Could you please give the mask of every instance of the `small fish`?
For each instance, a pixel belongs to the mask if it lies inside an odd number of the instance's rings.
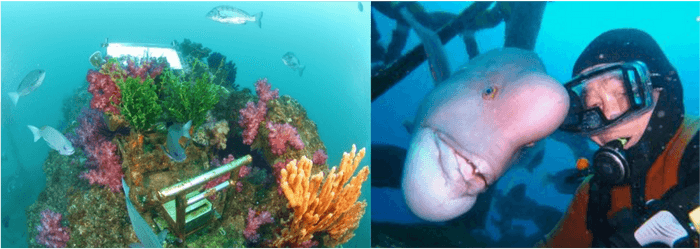
[[[293,52],[289,52],[284,55],[283,54],[282,60],[284,64],[290,68],[295,71],[299,70],[299,75],[302,76],[303,71],[305,68],[305,66],[300,64],[300,62]]]
[[[96,68],[100,68],[101,65],[103,61],[104,61],[100,51],[95,51],[89,58],[89,60],[92,66]]]
[[[16,92],[12,92],[8,93],[14,105],[18,105],[17,104],[19,97],[27,95],[32,92],[40,86],[43,82],[45,78],[45,71],[40,69],[31,71],[29,74],[27,74],[18,87]]]
[[[358,2],[358,8],[360,12],[363,12],[363,6],[361,2]]]
[[[71,142],[59,131],[49,126],[45,126],[40,129],[34,126],[28,125],[26,126],[30,129],[34,136],[34,142],[35,142],[42,138],[46,141],[50,148],[58,151],[62,155],[71,155],[75,152]]]
[[[168,129],[168,133],[166,141],[166,146],[161,145],[161,147],[168,157],[177,162],[183,162],[186,158],[185,149],[189,143],[188,139],[187,143],[184,148],[180,145],[179,140],[183,136],[189,139],[190,138],[189,132],[192,122],[191,120],[184,124],[175,124],[171,125]]]
[[[217,22],[228,24],[245,24],[248,22],[253,22],[257,24],[261,29],[261,24],[262,12],[252,16],[246,12],[237,8],[229,6],[223,5],[217,7],[213,9],[207,13],[206,17]]]

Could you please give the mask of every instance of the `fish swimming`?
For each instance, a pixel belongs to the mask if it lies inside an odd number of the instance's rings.
[[[358,2],[358,8],[361,13],[363,10],[363,6],[361,2]]]
[[[188,140],[184,148],[180,145],[179,140],[183,136],[189,139],[190,138],[189,132],[192,122],[191,120],[184,124],[175,124],[171,125],[168,129],[168,133],[166,141],[166,146],[161,145],[161,147],[168,157],[177,162],[183,162],[186,158],[185,149],[190,141]]]
[[[35,142],[42,138],[46,141],[50,148],[58,151],[62,155],[71,155],[75,152],[71,142],[59,131],[49,126],[45,126],[40,129],[36,127],[31,125],[26,125],[30,129],[34,136],[34,142]]]
[[[249,22],[256,23],[261,29],[261,25],[262,11],[255,15],[251,15],[244,11],[234,7],[224,5],[213,8],[210,12],[207,13],[206,17],[217,22],[228,24],[245,24]]]
[[[284,54],[282,58],[283,63],[290,68],[295,71],[299,71],[299,75],[302,76],[303,71],[305,68],[305,66],[300,64],[300,62],[293,52],[289,52],[285,54]]]
[[[38,70],[34,70],[27,74],[18,87],[16,92],[12,92],[8,93],[14,105],[17,105],[18,99],[23,96],[27,95],[37,89],[43,82],[45,78],[45,71],[40,69],[36,69]]]
[[[141,243],[136,243],[129,245],[132,247],[155,248],[163,248],[162,244],[167,236],[168,230],[166,229],[162,231],[157,235],[153,232],[151,227],[135,208],[129,197],[130,190],[128,186],[122,177],[122,185],[124,190],[125,196],[126,205],[129,217],[134,231]]]
[[[478,196],[483,193],[510,168],[519,151],[528,145],[541,140],[553,133],[564,120],[569,108],[569,97],[562,85],[546,73],[544,65],[535,52],[514,48],[496,49],[477,56],[451,75],[440,41],[435,34],[425,34],[433,31],[421,26],[404,10],[402,14],[419,36],[425,49],[436,86],[422,101],[414,121],[411,141],[409,145],[402,178],[402,188],[406,202],[413,213],[423,219],[433,221],[446,221],[464,214],[474,206]]]
[[[100,68],[101,65],[104,60],[100,51],[95,51],[89,58],[89,60],[92,66],[96,68]]]

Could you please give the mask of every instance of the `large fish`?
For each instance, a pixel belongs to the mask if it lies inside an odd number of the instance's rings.
[[[282,58],[283,63],[290,68],[295,71],[299,71],[299,75],[302,76],[303,71],[305,68],[305,66],[300,64],[300,62],[293,52],[289,52],[285,54],[284,54]]]
[[[515,159],[519,150],[548,136],[563,122],[569,106],[569,98],[563,86],[553,78],[547,75],[543,64],[534,52],[513,48],[504,48],[490,51],[476,57],[452,75],[445,71],[446,57],[437,36],[429,34],[418,34],[430,59],[432,73],[437,85],[423,100],[417,112],[402,179],[402,187],[406,201],[410,209],[421,218],[432,221],[446,221],[463,214],[472,208],[478,196],[503,175]],[[433,32],[426,28],[416,27],[417,22],[409,21],[416,32]],[[408,12],[402,11],[405,17]]]
[[[27,126],[33,134],[34,138],[34,142],[38,141],[41,138],[43,138],[49,146],[51,148],[58,151],[62,155],[71,155],[75,152],[71,142],[59,131],[49,126],[45,126],[40,129],[34,126],[28,125]]]
[[[245,24],[249,22],[256,23],[261,29],[261,25],[262,11],[255,15],[251,15],[244,11],[234,7],[224,5],[213,8],[209,13],[207,13],[206,17],[217,22],[228,24]]]
[[[122,177],[122,185],[124,190],[125,196],[126,206],[131,223],[134,231],[141,243],[136,243],[129,245],[132,247],[155,248],[163,248],[163,242],[167,236],[168,229],[161,231],[157,236],[153,231],[151,227],[135,208],[129,197],[130,190],[128,186]]]
[[[161,147],[168,157],[177,162],[183,162],[186,158],[185,148],[186,148],[190,141],[188,140],[184,148],[180,145],[179,140],[183,136],[189,139],[190,138],[189,132],[192,122],[191,120],[184,124],[175,124],[171,125],[168,129],[168,133],[166,141],[166,148],[162,144]]]
[[[19,97],[25,96],[32,92],[40,86],[43,82],[45,78],[45,71],[40,69],[36,69],[38,70],[34,70],[27,74],[18,87],[16,92],[12,92],[8,93],[14,105],[16,105],[18,101]]]

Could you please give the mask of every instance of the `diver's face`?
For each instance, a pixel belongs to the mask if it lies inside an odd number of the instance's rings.
[[[618,117],[625,113],[630,107],[626,93],[622,76],[620,72],[616,71],[599,76],[590,80],[587,84],[582,97],[587,108],[597,107],[601,109],[606,118],[610,120]],[[633,146],[639,141],[647,126],[654,108],[650,108],[649,110],[635,117],[626,120],[601,132],[594,134],[590,136],[591,140],[601,146],[609,142],[619,138],[629,138],[623,149],[627,149]],[[658,99],[659,93],[658,89],[653,91],[654,104]],[[585,69],[584,72],[607,65],[606,63]]]

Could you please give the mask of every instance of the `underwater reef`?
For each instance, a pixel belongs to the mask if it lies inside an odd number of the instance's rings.
[[[64,123],[63,132],[75,148],[75,154],[64,156],[52,150],[42,166],[48,180],[37,201],[26,209],[29,247],[126,247],[136,244],[171,247],[339,247],[353,237],[368,203],[359,199],[362,183],[368,179],[369,170],[367,166],[357,170],[365,153],[364,149],[350,148],[336,167],[330,168],[325,146],[318,133],[317,127],[297,100],[274,89],[274,83],[262,78],[255,83],[255,91],[235,86],[236,66],[223,55],[186,39],[176,47],[186,63],[184,70],[173,70],[163,58],[106,57],[98,70],[87,70],[86,83],[64,102]],[[164,197],[163,192],[203,176],[225,172],[186,187],[188,193],[179,193],[174,197]],[[189,201],[184,221],[169,212],[180,207],[181,200]],[[162,241],[155,235],[165,230],[167,234]]]

